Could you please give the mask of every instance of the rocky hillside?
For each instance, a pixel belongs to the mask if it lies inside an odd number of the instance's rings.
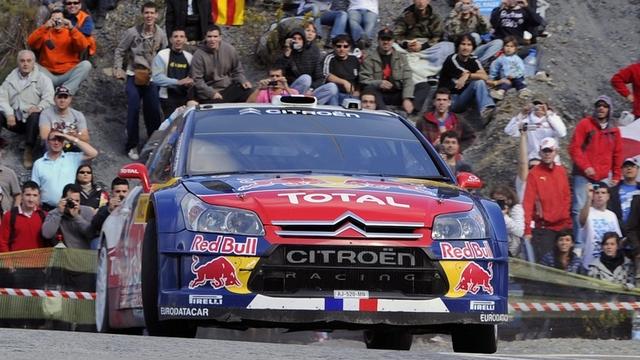
[[[545,66],[553,78],[551,83],[533,82],[530,86],[534,93],[546,95],[570,128],[592,107],[592,100],[599,94],[611,95],[615,102],[614,112],[631,107],[609,87],[609,78],[620,67],[638,60],[640,53],[640,0],[606,0],[590,1],[568,0],[548,0],[550,7],[547,11],[548,30],[553,36],[543,40]],[[98,179],[108,184],[121,165],[129,161],[124,152],[126,113],[126,100],[123,83],[109,76],[113,58],[113,50],[121,33],[138,20],[139,8],[143,0],[120,0],[116,9],[109,13],[104,28],[97,32],[99,48],[94,71],[74,100],[76,108],[84,112],[88,120],[93,144],[101,151],[94,163]],[[514,96],[509,96],[499,106],[496,119],[478,135],[478,141],[464,153],[477,172],[486,182],[509,181],[514,177],[517,141],[504,135],[503,129],[510,117],[525,104]],[[253,49],[259,36],[278,15],[275,8],[263,6],[261,0],[256,0],[255,5],[247,9],[246,26],[223,29],[224,38],[239,49],[250,77],[256,81],[264,71],[254,62]],[[10,141],[11,146],[5,154],[4,162],[12,166],[24,181],[31,175],[20,164],[19,142],[5,130],[2,136]],[[388,24],[411,1],[405,0],[380,0],[380,24]],[[432,4],[441,16],[447,14],[449,8],[444,1],[433,0]],[[568,159],[565,155],[562,160],[568,164]]]

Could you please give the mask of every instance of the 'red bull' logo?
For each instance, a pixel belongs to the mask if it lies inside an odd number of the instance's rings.
[[[492,281],[493,275],[492,267],[493,263],[489,263],[486,270],[475,262],[470,262],[464,269],[461,274],[460,279],[454,291],[466,291],[475,295],[482,289],[486,294],[493,295],[494,290],[490,282]]]
[[[201,286],[205,286],[208,282],[215,290],[223,287],[236,286],[238,287],[242,285],[237,276],[235,267],[226,257],[218,257],[204,264],[196,266],[200,260],[198,256],[193,255],[192,258],[191,272],[195,275],[194,279],[189,282],[189,289],[194,289]]]

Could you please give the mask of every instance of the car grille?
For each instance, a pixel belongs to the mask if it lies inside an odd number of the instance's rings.
[[[293,296],[332,296],[334,290],[365,290],[370,292],[370,296],[413,297],[431,297],[443,295],[449,290],[444,272],[437,262],[431,260],[421,248],[379,247],[366,247],[362,246],[352,247],[280,245],[267,257],[261,259],[252,273],[248,285],[251,292],[274,296],[280,295]]]

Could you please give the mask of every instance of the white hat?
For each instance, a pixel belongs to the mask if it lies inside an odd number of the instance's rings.
[[[556,150],[557,148],[557,142],[554,138],[550,137],[547,137],[543,139],[540,144],[540,150],[549,149]]]

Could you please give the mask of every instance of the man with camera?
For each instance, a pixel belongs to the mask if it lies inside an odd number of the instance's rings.
[[[97,157],[98,151],[88,143],[83,141],[75,136],[56,131],[52,131],[48,134],[47,141],[47,151],[41,159],[36,160],[32,171],[31,180],[37,183],[41,189],[42,206],[44,210],[48,211],[58,206],[63,187],[68,184],[75,182],[77,168],[84,161]],[[81,152],[62,152],[66,143],[70,143],[78,147]]]
[[[81,189],[79,185],[70,183],[65,186],[63,190],[63,195],[59,200],[55,209],[49,212],[46,217],[42,226],[42,236],[54,246],[58,241],[57,234],[61,234],[64,245],[69,248],[82,249],[89,249],[89,242],[90,236],[89,231],[91,222],[93,215],[93,210],[91,207],[80,205],[80,195]]]
[[[271,103],[275,97],[290,95],[296,95],[300,93],[296,90],[289,87],[286,77],[284,75],[284,69],[274,64],[268,71],[268,78],[260,80],[256,89],[248,98],[246,102],[253,103]]]
[[[64,18],[61,8],[52,11],[50,19],[30,34],[27,41],[29,47],[39,54],[40,70],[51,79],[54,87],[64,85],[72,94],[76,93],[80,85],[87,77],[93,65],[87,60],[81,60],[81,55],[89,46],[89,42],[86,36],[75,27],[70,20]]]
[[[115,176],[111,183],[111,191],[108,205],[101,206],[93,217],[91,221],[89,232],[90,237],[94,239],[91,245],[91,249],[97,249],[99,246],[99,238],[102,227],[106,219],[115,209],[119,207],[129,191],[129,184],[127,180]]]

